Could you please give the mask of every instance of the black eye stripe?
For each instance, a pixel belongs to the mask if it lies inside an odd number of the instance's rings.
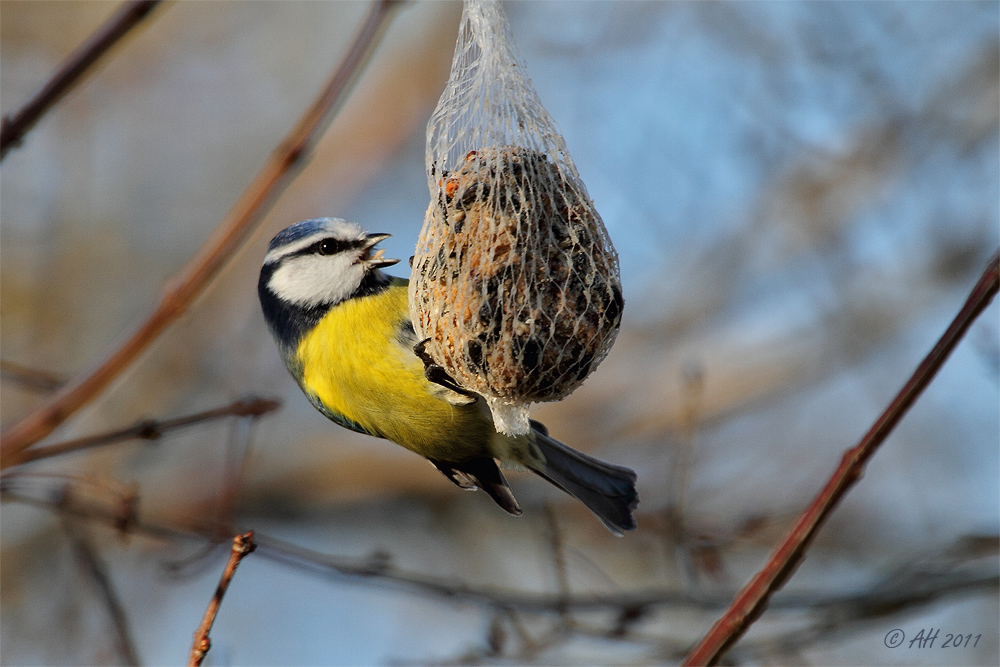
[[[327,237],[316,242],[298,251],[291,253],[291,257],[315,254],[317,255],[328,256],[340,253],[348,250],[362,247],[364,243],[364,239],[348,241],[331,237]]]

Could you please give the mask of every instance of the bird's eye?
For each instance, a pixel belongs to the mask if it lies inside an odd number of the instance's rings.
[[[334,239],[325,239],[319,244],[318,251],[319,255],[334,255],[338,250],[338,245]]]

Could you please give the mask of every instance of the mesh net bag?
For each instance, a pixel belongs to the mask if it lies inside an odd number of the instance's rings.
[[[411,316],[421,344],[418,348],[431,378],[447,376],[462,388],[485,396],[498,429],[511,435],[529,431],[528,404],[561,399],[578,387],[607,354],[618,331],[623,307],[617,255],[568,153],[565,142],[531,85],[498,0],[466,0],[450,77],[427,128],[426,162],[431,200],[414,255],[410,286]]]

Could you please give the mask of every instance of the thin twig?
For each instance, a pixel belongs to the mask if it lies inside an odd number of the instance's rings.
[[[566,609],[584,612],[658,608],[721,609],[732,596],[731,592],[697,593],[656,587],[608,593],[579,593],[569,597],[456,582],[453,577],[440,577],[395,569],[385,554],[359,558],[338,557],[257,533],[254,540],[260,556],[305,571],[391,586],[452,601],[458,600],[491,608],[530,613],[557,614]],[[928,565],[915,570],[910,558],[902,569],[884,576],[883,583],[859,591],[826,595],[816,592],[784,593],[771,601],[771,608],[787,610],[822,609],[828,612],[840,606],[853,608],[859,605],[876,605],[883,608],[904,607],[916,597],[925,602],[944,595],[967,590],[995,589],[1000,585],[994,565],[978,573],[957,572],[953,562],[947,562],[936,571]],[[39,498],[15,493],[11,480],[6,480],[2,490],[2,499],[45,509],[78,518],[120,525],[122,518],[120,503],[110,506],[84,501],[77,497]],[[213,525],[192,527],[152,522],[130,513],[128,524],[129,531],[162,540],[212,542],[228,527]],[[960,540],[955,549],[943,553],[958,562],[995,553],[999,537],[993,536]]]
[[[610,611],[658,607],[696,609],[719,609],[732,597],[732,593],[716,592],[698,593],[659,587],[608,593],[579,593],[569,597],[486,586],[475,586],[456,581],[452,578],[403,571],[391,567],[375,566],[363,559],[348,559],[332,556],[272,537],[257,535],[261,557],[324,573],[379,581],[447,599],[531,613],[561,613],[564,609],[580,611]],[[826,596],[816,593],[786,593],[772,602],[772,607],[780,609],[826,608],[842,604],[856,604],[859,599],[868,599],[869,592],[863,592]],[[996,587],[998,578],[992,570],[985,581]],[[928,577],[928,587],[938,586],[939,582]]]
[[[698,536],[692,535],[685,518],[693,459],[705,401],[705,367],[698,359],[688,359],[681,371],[681,381],[683,389],[678,432],[674,451],[672,471],[673,482],[668,489],[671,500],[664,512],[665,516],[667,545],[673,554],[675,566],[680,576],[690,585],[696,584],[704,564],[698,559]]]
[[[515,610],[508,608],[502,608],[501,611],[508,621],[511,628],[516,635],[521,644],[522,649],[521,652],[527,654],[532,654],[537,653],[538,645],[526,627],[521,617]]]
[[[119,41],[148,16],[162,0],[133,0],[126,3],[64,61],[40,90],[12,115],[5,116],[0,124],[0,161],[14,147],[20,144],[25,134],[37,123],[39,119],[80,81],[88,70]]]
[[[219,524],[233,523],[235,517],[238,498],[247,469],[251,451],[256,420],[240,419],[231,424],[226,450],[226,460],[223,470],[223,476],[222,489],[219,495],[217,504],[218,520]]]
[[[209,635],[220,605],[238,566],[244,557],[256,550],[256,545],[253,540],[253,530],[246,533],[236,535],[233,541],[230,557],[224,570],[215,593],[207,608],[201,624],[195,634],[188,665],[194,667],[200,666],[211,645]]]
[[[84,531],[75,525],[75,519],[63,515],[63,526],[70,539],[76,557],[93,582],[107,609],[115,630],[115,646],[126,665],[139,665],[140,661],[129,629],[127,616],[110,579],[105,566],[96,553]]]
[[[281,401],[266,398],[248,397],[236,401],[228,405],[202,412],[170,419],[160,420],[145,419],[125,428],[30,449],[23,453],[21,463],[28,462],[133,439],[157,440],[169,431],[231,416],[258,418],[281,407]]]
[[[377,0],[347,53],[317,98],[276,150],[230,212],[200,250],[172,280],[153,312],[128,338],[93,369],[72,380],[63,388],[4,432],[0,444],[0,469],[20,463],[27,448],[47,435],[84,405],[90,402],[129,366],[174,321],[179,318],[233,255],[305,163],[314,146],[344,100],[362,66],[368,59],[383,32],[395,2],[391,0]]]
[[[38,393],[48,393],[56,390],[63,384],[64,380],[47,371],[31,368],[5,360],[0,360],[0,379],[17,384],[27,390]]]
[[[789,664],[804,664],[803,661],[782,660],[781,656],[816,646],[819,642],[871,628],[872,623],[929,606],[940,599],[964,592],[986,596],[1000,587],[1000,578],[989,579],[988,570],[996,571],[997,535],[960,538],[953,546],[914,563],[906,562],[885,575],[856,600],[854,604],[829,607],[815,606],[818,618],[805,627],[794,629],[775,637],[765,637],[752,642],[740,643],[733,658],[739,663],[768,661]],[[971,561],[988,559],[990,564],[983,562],[980,567],[969,567]],[[940,587],[942,580],[948,580],[947,589]]]
[[[728,648],[733,645],[763,612],[771,597],[793,573],[823,522],[846,493],[861,477],[866,463],[935,376],[976,318],[988,305],[1000,287],[1000,254],[993,257],[961,309],[945,332],[886,409],[857,445],[846,452],[841,463],[825,486],[808,507],[763,568],[738,594],[729,608],[685,659],[684,665],[715,664]]]
[[[544,509],[549,536],[549,545],[551,550],[554,568],[557,576],[558,592],[560,598],[569,599],[571,595],[562,533],[554,509],[547,503]],[[562,608],[559,613],[561,625],[568,626],[572,624],[572,619],[567,608]]]

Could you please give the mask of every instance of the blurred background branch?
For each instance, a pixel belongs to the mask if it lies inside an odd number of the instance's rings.
[[[258,222],[310,156],[311,150],[330,122],[377,44],[394,5],[394,0],[376,0],[349,49],[312,105],[293,127],[227,216],[188,264],[169,282],[169,286],[152,312],[131,334],[93,369],[70,381],[30,413],[3,431],[0,440],[0,470],[23,461],[24,450],[50,433],[77,410],[92,400],[129,366],[168,326],[186,312],[191,303],[237,251]]]
[[[232,416],[258,418],[279,408],[282,404],[278,400],[254,397],[248,397],[236,401],[228,405],[189,415],[164,420],[144,419],[131,426],[109,432],[33,448],[24,453],[22,463],[28,462],[134,439],[157,440],[166,433],[175,429],[192,426]]]
[[[15,383],[33,392],[42,393],[48,393],[56,390],[64,383],[63,379],[43,370],[28,368],[9,361],[0,361],[0,378],[5,382]]]
[[[445,577],[403,570],[394,565],[394,556],[380,551],[357,558],[331,555],[257,532],[252,539],[259,556],[302,571],[324,576],[342,577],[377,587],[388,586],[407,593],[530,614],[548,614],[565,620],[570,613],[613,612],[613,620],[626,613],[632,617],[623,627],[620,623],[612,626],[621,637],[626,635],[629,627],[657,608],[723,609],[735,592],[717,591],[707,595],[657,587],[603,594],[583,593],[573,594],[562,588],[550,593],[525,591],[502,587],[483,587]],[[818,609],[831,616],[850,614],[905,613],[910,606],[928,604],[941,596],[969,591],[988,591],[1000,584],[996,569],[1000,536],[968,535],[938,551],[907,559],[856,591],[824,593],[818,591],[782,593],[770,601],[769,608],[780,611]],[[121,503],[87,500],[70,487],[60,485],[50,494],[19,490],[23,483],[14,476],[4,481],[3,501],[27,504],[50,511],[66,520],[83,520],[107,524],[129,533],[159,539],[215,543],[233,527],[219,524],[171,525],[147,521],[135,514],[122,516]],[[553,553],[551,563],[557,567],[559,560]]]
[[[115,639],[114,644],[122,662],[127,665],[137,666],[141,664],[129,629],[128,618],[112,583],[105,564],[101,561],[84,528],[75,524],[72,518],[63,517],[63,526],[82,568],[92,581],[111,619]]]
[[[122,5],[120,9],[70,56],[32,98],[11,115],[4,115],[0,127],[0,161],[4,158],[10,149],[20,144],[23,138],[46,112],[76,85],[106,53],[139,24],[160,4],[161,0],[131,0]]]

